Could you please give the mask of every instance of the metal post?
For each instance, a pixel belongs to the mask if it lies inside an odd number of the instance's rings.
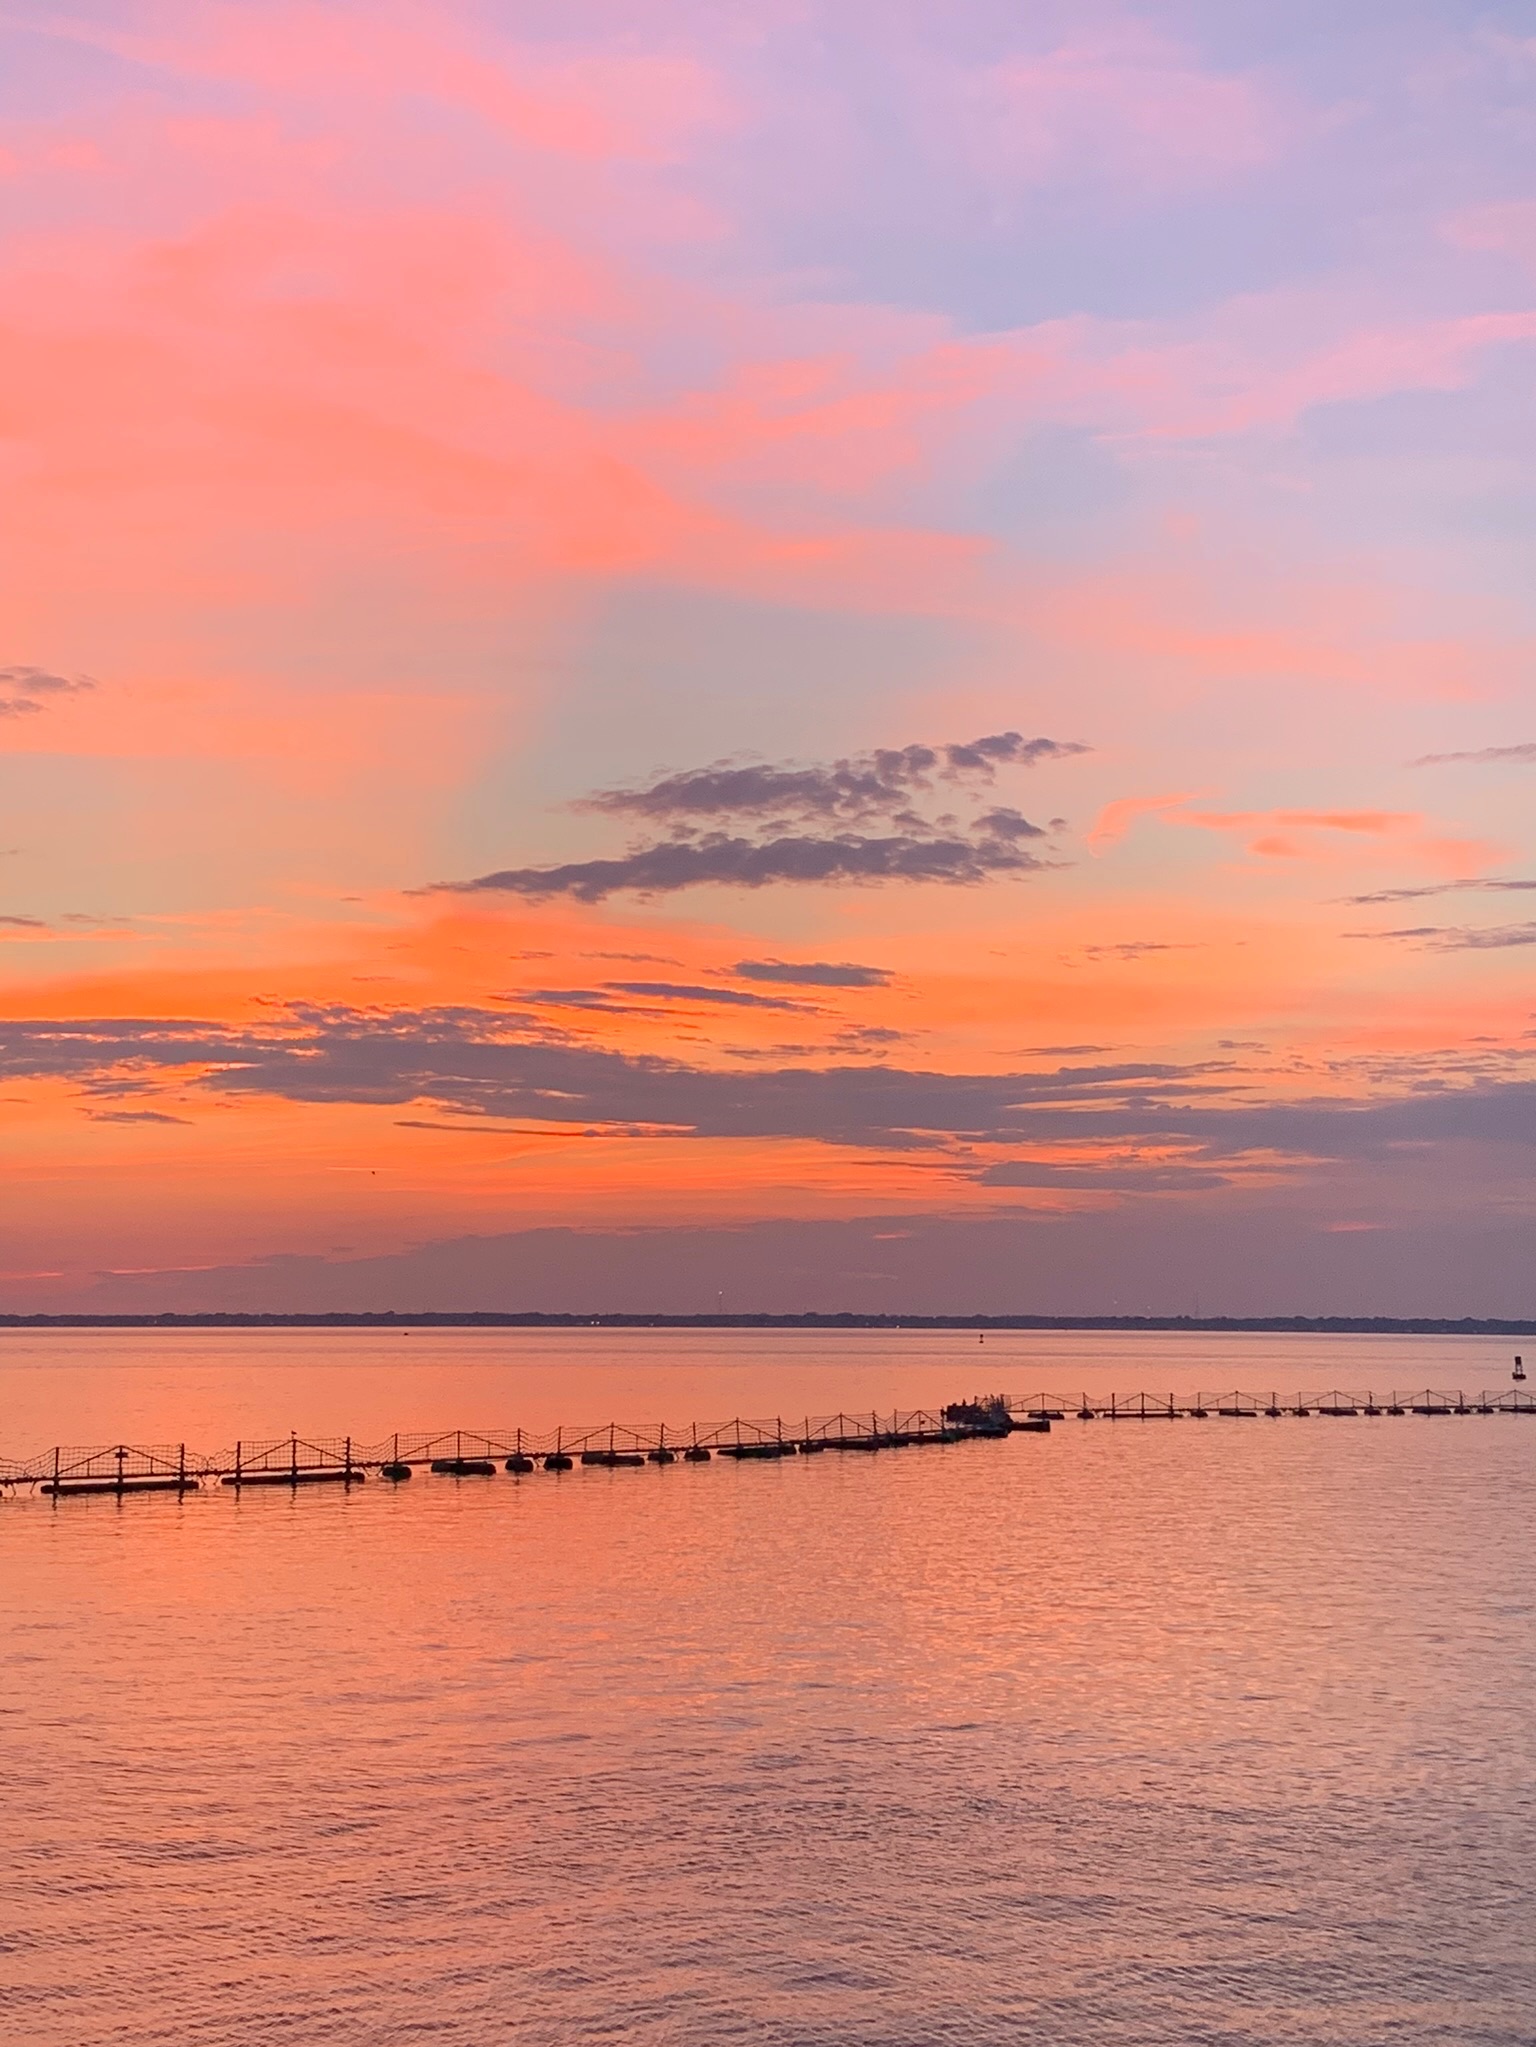
[[[235,1451],[234,1477],[237,1490],[241,1482],[242,1460],[242,1442],[237,1440]]]
[[[351,1463],[350,1448],[351,1440],[349,1435],[345,1440],[344,1459],[344,1484],[349,1486],[351,1481]]]
[[[124,1485],[124,1465],[126,1454],[125,1446],[120,1445],[116,1447],[115,1454],[117,1464],[116,1483],[117,1495],[121,1497]]]
[[[297,1443],[296,1432],[291,1432],[291,1485],[296,1487],[297,1477]]]
[[[184,1490],[186,1481],[185,1458],[185,1445],[183,1442],[179,1447],[178,1472],[178,1490]]]

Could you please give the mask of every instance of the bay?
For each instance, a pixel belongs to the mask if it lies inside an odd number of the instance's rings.
[[[1536,1994],[1526,1890],[1536,1855],[1532,1576],[1536,1419],[1403,1419],[1113,1427],[1065,1423],[1045,1437],[840,1457],[241,1495],[0,1502],[5,1853],[0,1860],[0,2036],[30,2043],[469,2042],[914,2047],[931,2042],[1502,2047],[1528,2041]],[[0,1451],[27,1455],[52,1441],[185,1441],[210,1450],[240,1436],[762,1416],[914,1406],[976,1392],[1496,1388],[1509,1380],[1506,1347],[1463,1339],[672,1333],[7,1332],[0,1347]]]

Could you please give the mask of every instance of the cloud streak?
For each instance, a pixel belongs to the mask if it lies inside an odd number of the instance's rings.
[[[796,963],[774,960],[745,960],[737,962],[731,971],[739,978],[762,982],[801,986],[844,989],[866,989],[887,986],[893,978],[889,970],[850,963],[812,962]]]
[[[0,717],[26,716],[41,712],[50,699],[91,690],[96,686],[93,679],[84,675],[66,676],[31,665],[13,664],[0,668]]]
[[[614,996],[622,995],[663,1002],[690,1002],[784,1013],[815,1014],[805,1003],[738,990],[693,984],[641,981],[610,981],[595,989],[539,989],[508,996],[510,1002],[521,1000],[540,1006],[619,1010],[634,1014],[634,1004],[615,1003]]]
[[[1489,877],[1474,877],[1450,882],[1386,889],[1343,899],[1352,907],[1385,905],[1464,892],[1523,892],[1536,891],[1536,879],[1505,879]]]
[[[435,885],[440,891],[465,894],[508,893],[539,901],[563,895],[592,904],[618,893],[658,896],[707,885],[755,889],[780,884],[871,884],[894,882],[972,885],[998,876],[1031,873],[1049,864],[1017,845],[1018,836],[1045,837],[1041,828],[1026,825],[1006,838],[983,834],[973,840],[899,834],[880,838],[785,836],[763,842],[715,834],[695,842],[665,841],[617,858],[565,863],[553,867],[498,870],[464,882]]]
[[[1503,950],[1536,944],[1536,922],[1487,928],[1426,926],[1401,928],[1377,932],[1353,932],[1344,934],[1351,939],[1386,940],[1417,943],[1421,949],[1441,952]]]
[[[1479,749],[1428,754],[1417,758],[1409,765],[1418,766],[1453,764],[1493,764],[1504,762],[1523,764],[1536,764],[1536,743],[1521,743],[1507,746],[1486,747]]]

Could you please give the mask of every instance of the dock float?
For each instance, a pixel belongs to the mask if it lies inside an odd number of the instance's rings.
[[[62,1497],[93,1495],[197,1491],[200,1487],[199,1478],[189,1477],[105,1478],[55,1481],[47,1480],[41,1483],[38,1489],[41,1494]]]
[[[221,1476],[220,1483],[228,1487],[295,1486],[325,1483],[359,1484],[364,1481],[366,1475],[358,1466],[351,1469],[301,1467],[297,1469],[281,1469],[232,1472]]]

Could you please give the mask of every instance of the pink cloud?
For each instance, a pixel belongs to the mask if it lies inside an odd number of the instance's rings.
[[[1070,173],[1123,186],[1163,189],[1200,182],[1266,161],[1279,150],[1288,128],[1272,96],[1256,78],[1204,70],[1181,48],[1145,29],[1126,28],[1035,55],[1015,56],[968,80],[961,95],[962,145],[988,170],[1028,183],[1046,183]]]
[[[1290,358],[1265,361],[1263,340],[1252,334],[1247,351],[1193,346],[1165,359],[1168,376],[1162,419],[1148,421],[1146,431],[1160,438],[1220,436],[1291,427],[1307,412],[1323,404],[1366,401],[1402,391],[1451,391],[1469,384],[1481,356],[1490,349],[1536,339],[1535,311],[1488,313],[1420,322],[1360,327],[1315,346],[1301,345]]]
[[[1443,225],[1442,231],[1448,241],[1464,249],[1505,253],[1529,268],[1536,269],[1536,200],[1517,200],[1468,209],[1449,218]]]
[[[329,104],[398,104],[405,99],[439,100],[470,114],[493,130],[529,148],[577,158],[667,157],[681,136],[730,118],[721,81],[694,57],[653,52],[526,47],[488,32],[476,36],[448,10],[389,0],[365,6],[308,4],[221,5],[195,0],[158,8],[153,30],[115,30],[65,20],[51,25],[52,34],[111,48],[141,63],[185,76],[226,80],[278,95],[290,104],[321,94]]]
[[[1134,824],[1144,817],[1169,814],[1178,811],[1191,800],[1187,792],[1172,795],[1121,799],[1110,802],[1103,807],[1086,835],[1086,843],[1094,853],[1102,853],[1123,840]]]
[[[1341,850],[1329,847],[1327,834],[1383,842],[1379,850],[1395,859],[1406,859],[1412,866],[1448,876],[1464,875],[1504,857],[1503,849],[1490,841],[1425,833],[1425,821],[1419,814],[1373,809],[1350,810],[1277,809],[1270,811],[1211,812],[1186,810],[1166,812],[1171,822],[1224,833],[1247,835],[1247,852],[1262,858],[1336,860]]]
[[[1415,827],[1420,821],[1416,815],[1375,810],[1349,811],[1276,810],[1271,812],[1185,812],[1182,821],[1216,830],[1245,830],[1257,825],[1271,823],[1284,828],[1327,830],[1378,836]]]
[[[1093,433],[1128,459],[1167,443],[1289,433],[1307,413],[1322,405],[1369,401],[1401,392],[1458,390],[1471,385],[1491,351],[1536,340],[1536,312],[1490,312],[1429,321],[1388,321],[1321,293],[1285,292],[1237,299],[1192,323],[1115,322],[1078,317],[976,338],[954,335],[941,322],[891,314],[883,308],[843,309],[836,350],[801,353],[792,316],[764,320],[764,337],[780,347],[727,365],[718,383],[632,420],[627,445],[674,480],[690,477],[697,486],[879,495],[891,481],[985,468],[1003,437],[1043,424],[1067,424]],[[750,348],[755,336],[740,332],[733,345]],[[718,320],[718,309],[700,306],[701,318]],[[828,323],[819,315],[803,323],[811,331]]]

